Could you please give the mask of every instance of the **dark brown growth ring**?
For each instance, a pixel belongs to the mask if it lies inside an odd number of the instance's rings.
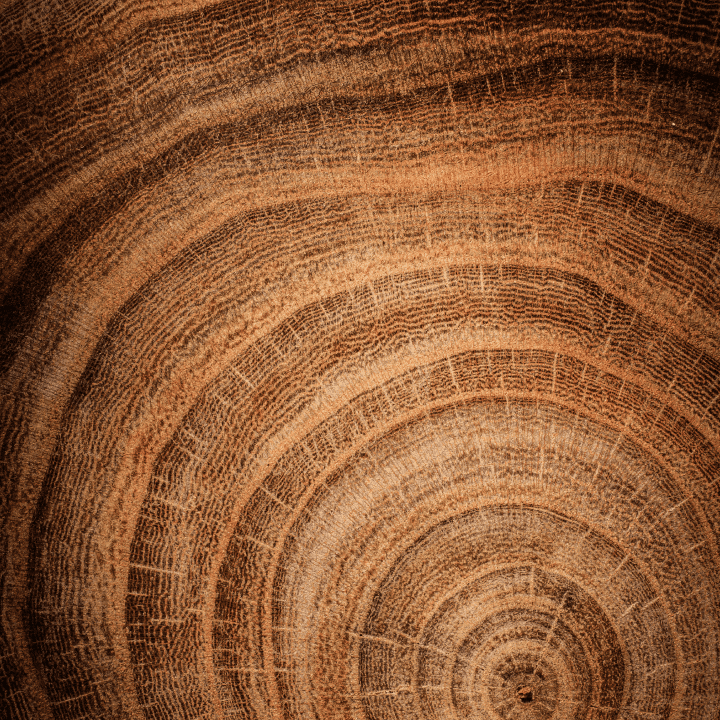
[[[533,701],[533,689],[529,686],[518,686],[517,692],[517,696],[521,703],[529,703]]]

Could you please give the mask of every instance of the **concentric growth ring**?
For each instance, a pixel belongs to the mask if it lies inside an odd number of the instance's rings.
[[[0,717],[15,720],[719,720],[720,708],[720,7],[709,0],[0,0],[0,653]]]
[[[637,495],[649,478],[663,475],[613,432],[586,421],[579,436],[577,415],[552,406],[485,401],[434,413],[381,438],[320,483],[293,514],[274,568],[268,546],[273,534],[242,520],[228,549],[228,563],[222,570],[216,618],[217,674],[231,680],[238,652],[248,665],[247,685],[261,703],[264,683],[251,669],[261,654],[271,658],[275,687],[288,706],[327,714],[348,713],[355,717],[474,717],[477,713],[544,712],[572,718],[624,718],[643,713],[669,717],[682,700],[686,673],[678,623],[686,624],[689,606],[675,596],[685,560],[668,558],[667,581],[648,568],[662,533],[673,532],[658,510],[657,537],[635,545],[632,515],[606,515],[604,496],[610,491]],[[608,465],[600,477],[595,464],[582,471],[572,459],[558,456],[557,449],[583,437],[606,438],[595,449]],[[253,587],[246,584],[248,561],[273,584],[272,600],[258,615],[250,600]],[[585,496],[582,521],[559,510],[570,486]],[[525,466],[519,475],[508,464],[511,445]],[[524,703],[517,693],[528,685],[533,699]],[[541,427],[555,427],[554,436],[538,435]],[[241,684],[227,700],[241,701]],[[267,524],[275,510],[265,504]],[[275,508],[287,519],[287,508]],[[434,458],[429,467],[420,458]]]
[[[571,536],[576,530],[570,520],[538,508],[505,508],[474,512],[445,521],[404,553],[377,591],[365,624],[360,654],[360,682],[368,717],[384,717],[390,703],[396,711],[416,717],[499,718],[585,718],[589,709],[604,709],[603,717],[616,718],[632,696],[632,677],[626,675],[626,654],[615,625],[591,594],[567,576],[543,569],[548,563],[544,547],[509,538],[507,522],[525,522],[544,532],[563,530]],[[433,607],[433,574],[448,579],[453,574],[454,584]],[[612,556],[616,549],[584,527],[588,542],[593,540]],[[382,648],[383,639],[389,647],[397,643],[406,645],[409,656]],[[514,557],[515,562],[498,567],[500,557]],[[667,622],[654,630],[668,633]],[[629,663],[638,663],[630,652]]]

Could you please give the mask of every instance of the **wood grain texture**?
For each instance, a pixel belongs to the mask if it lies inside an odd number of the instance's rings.
[[[0,3],[0,153],[0,326],[0,518],[0,715],[17,720],[446,720],[717,720],[720,707],[720,7],[717,2],[352,2],[190,2],[17,0]]]

